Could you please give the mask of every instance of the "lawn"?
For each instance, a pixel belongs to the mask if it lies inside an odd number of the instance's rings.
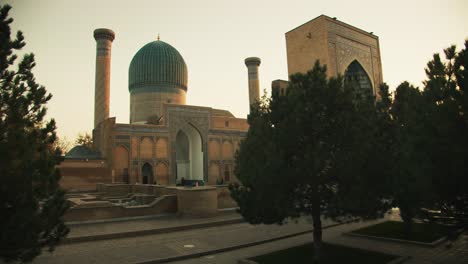
[[[372,264],[388,263],[391,260],[397,258],[396,256],[370,251],[358,249],[335,245],[327,244],[323,243],[323,264],[347,263]],[[312,263],[313,253],[313,244],[312,243],[279,251],[277,251],[272,253],[251,258],[254,261],[260,264],[277,264],[292,263],[297,264],[308,263],[306,264]]]
[[[354,233],[364,235],[382,237],[397,239],[410,240],[419,242],[430,243],[435,241],[447,235],[453,229],[449,227],[437,224],[423,223],[414,223],[412,228],[412,232],[409,237],[406,236],[405,229],[403,222],[393,221],[387,221],[382,223],[356,230],[351,233]]]

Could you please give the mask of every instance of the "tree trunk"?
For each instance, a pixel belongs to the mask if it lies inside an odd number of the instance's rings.
[[[410,239],[412,234],[412,231],[414,214],[409,206],[403,205],[399,207],[400,211],[400,215],[404,223],[404,229],[406,239]]]
[[[405,235],[406,239],[411,240],[413,239],[411,239],[413,227],[413,223],[412,219],[408,221],[406,221],[404,222],[405,228]]]
[[[320,214],[320,204],[319,199],[314,199],[312,208],[313,230],[313,240],[314,248],[314,258],[313,263],[319,263],[321,258],[322,238],[322,228]]]

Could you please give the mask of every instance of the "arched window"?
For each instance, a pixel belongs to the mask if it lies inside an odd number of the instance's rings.
[[[373,90],[371,82],[369,77],[361,65],[357,60],[354,60],[348,67],[345,72],[345,81],[349,82],[354,83],[358,86],[360,90],[367,90],[371,92],[371,94]]]
[[[142,167],[142,183],[145,184],[153,184],[153,168],[149,163],[145,163]]]

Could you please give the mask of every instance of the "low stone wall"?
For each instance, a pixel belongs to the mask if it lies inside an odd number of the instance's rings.
[[[101,193],[105,193],[105,196],[124,196],[130,193],[132,193],[132,185],[128,184],[106,184],[100,183],[102,184],[97,184],[97,191]]]
[[[136,185],[132,185],[133,194],[134,193],[152,194],[151,195],[155,194],[155,189],[156,185],[150,185],[138,184],[134,184]]]
[[[134,194],[133,197],[135,200],[137,202],[141,204],[149,204],[153,202],[156,198],[156,196],[155,195],[147,194]]]
[[[97,185],[96,183],[96,188],[97,192],[105,192],[105,183],[98,183]]]
[[[219,209],[233,208],[237,207],[236,202],[231,198],[229,189],[227,185],[191,187],[184,187],[153,185],[131,184],[113,184],[99,183],[96,188],[99,194],[94,196],[91,194],[72,195],[68,198],[75,206],[66,213],[65,218],[66,221],[80,221],[151,215],[165,213],[178,213],[182,215],[187,215],[199,217],[209,217],[217,214]],[[123,199],[118,196],[126,196],[132,194],[142,201],[139,202],[146,205],[129,206],[115,205],[106,199]],[[153,197],[157,197],[152,203]]]
[[[218,209],[234,208],[238,207],[237,203],[233,200],[230,194],[230,189],[229,191],[228,185],[217,185],[216,187],[217,191]]]
[[[203,187],[197,187],[193,188],[181,187],[177,188],[177,196],[178,214],[185,215],[201,217],[207,217],[216,215],[218,211],[217,189],[214,187],[210,187],[207,186]]]
[[[93,207],[73,208],[66,212],[64,218],[65,221],[81,221],[98,220],[115,218],[130,217],[161,214],[164,213],[177,213],[177,197],[174,195],[167,195],[158,198],[155,201],[148,205],[134,206],[130,207],[118,206]]]
[[[139,193],[151,195],[158,197],[165,195],[176,195],[181,187],[172,186],[152,185],[134,184],[136,185],[126,184],[97,184],[97,191],[103,193],[107,196],[122,196],[126,195],[130,193]],[[209,187],[216,187],[218,209],[233,208],[238,207],[237,203],[232,199],[230,195],[230,191],[227,185],[219,185],[215,186],[206,186]],[[198,187],[192,188],[185,188],[187,189],[195,189]]]
[[[172,186],[156,186],[155,191],[155,195],[159,196],[166,195],[176,195],[178,187]]]

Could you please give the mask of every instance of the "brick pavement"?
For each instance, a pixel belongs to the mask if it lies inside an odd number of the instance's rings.
[[[65,263],[69,264],[78,263],[152,263],[156,263],[160,260],[206,252],[254,242],[277,238],[301,232],[311,231],[311,224],[307,219],[302,219],[297,223],[291,223],[282,226],[272,225],[261,225],[253,226],[246,223],[229,225],[152,235],[79,243],[67,244],[60,246],[52,253],[44,253],[32,263]],[[459,264],[468,258],[467,245],[467,235],[463,236],[447,249],[444,244],[434,248],[429,248],[413,245],[404,245],[392,242],[384,242],[342,235],[343,233],[385,220],[376,220],[378,221],[352,223],[325,229],[323,235],[326,242],[378,251],[403,256],[413,256],[406,263],[416,264],[437,263],[448,263]],[[312,232],[301,235],[248,247],[186,260],[171,263],[187,264],[202,263],[236,263],[239,259],[251,257],[306,243],[312,241]],[[325,220],[324,226],[334,225],[333,221]],[[131,226],[136,224],[131,222],[121,223],[120,227],[127,225]],[[395,215],[391,215],[386,218],[395,218]]]
[[[377,221],[361,222],[342,225],[324,230],[323,235],[324,242],[380,252],[400,256],[410,256],[410,258],[403,263],[408,264],[443,264],[468,264],[468,233],[462,234],[454,243],[445,242],[435,247],[428,247],[416,245],[374,240],[343,235],[345,233],[383,221],[378,219]],[[244,259],[284,249],[309,243],[313,240],[311,233],[302,235],[282,240],[242,249],[187,260],[183,261],[171,262],[175,264],[199,264],[203,263],[210,264],[218,263],[229,264],[235,264],[240,259]],[[398,220],[399,216],[395,213],[386,217],[386,219]]]
[[[209,218],[183,217],[179,217],[175,215],[164,215],[153,217],[149,217],[141,219],[130,219],[123,221],[117,220],[93,223],[73,224],[69,225],[71,230],[66,239],[68,242],[81,241],[94,241],[100,239],[107,239],[111,238],[136,236],[146,234],[154,234],[159,233],[172,232],[175,230],[184,230],[221,225],[227,223],[237,223],[242,221],[242,217],[235,211],[227,211],[223,212],[220,212],[217,216]]]
[[[246,223],[236,224],[200,229],[187,230],[183,231],[152,235],[95,241],[80,243],[65,244],[60,246],[52,253],[45,252],[32,263],[64,263],[71,264],[75,263],[79,264],[86,263],[132,263],[184,255],[249,243],[253,241],[257,241],[279,237],[294,233],[307,231],[311,230],[311,223],[305,219],[303,219],[297,223],[291,223],[283,226],[271,225],[263,225],[253,226]],[[193,245],[193,247],[187,247],[187,245]]]
[[[312,233],[305,234],[281,240],[241,249],[212,255],[204,256],[200,258],[196,258],[183,261],[171,262],[175,264],[200,264],[204,263],[209,264],[221,263],[226,264],[237,264],[239,259],[245,259],[256,256],[261,255],[280,250],[309,243],[313,241]],[[333,243],[333,239],[339,236],[344,232],[348,232],[362,227],[384,221],[386,221],[382,219],[380,220],[365,222],[361,222],[346,224],[324,229],[323,234],[323,240],[329,243]]]

